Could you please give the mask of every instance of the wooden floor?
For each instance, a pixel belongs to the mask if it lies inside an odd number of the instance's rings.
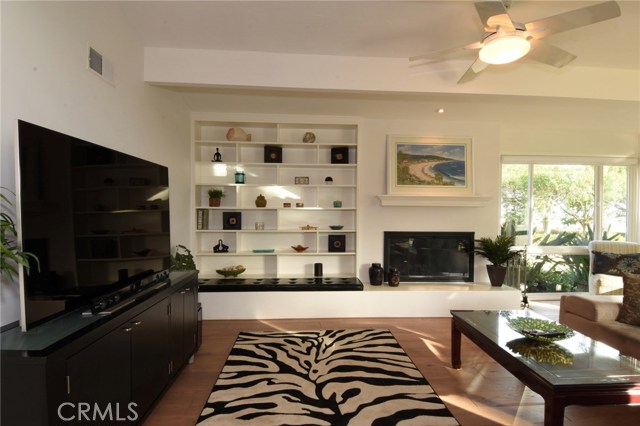
[[[462,426],[529,425],[543,425],[543,399],[531,391],[464,337],[462,343],[462,370],[453,370],[450,365],[450,318],[368,318],[362,319],[261,320],[203,321],[203,343],[192,364],[186,366],[146,420],[143,426],[194,426],[239,331],[266,330],[309,330],[347,328],[382,328],[389,329]],[[565,412],[565,426],[588,426],[603,425],[630,426],[639,424],[640,406],[603,406],[591,407],[569,406]],[[531,308],[552,319],[557,319],[557,304],[536,303]]]

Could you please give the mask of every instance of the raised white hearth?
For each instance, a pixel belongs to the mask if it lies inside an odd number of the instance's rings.
[[[223,292],[200,293],[199,298],[203,308],[203,320],[230,319],[322,318],[362,317],[450,317],[450,310],[487,310],[520,309],[521,292],[511,287],[492,287],[488,284],[467,284],[431,283],[425,284],[403,283],[398,287],[364,285],[364,291],[316,291],[308,292],[300,291],[278,292]]]

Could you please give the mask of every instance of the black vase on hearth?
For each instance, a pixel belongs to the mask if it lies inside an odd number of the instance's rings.
[[[389,286],[393,287],[397,287],[399,285],[400,281],[400,277],[399,270],[396,268],[389,268],[388,277],[388,282]]]
[[[369,269],[369,281],[371,285],[381,285],[384,279],[384,270],[380,263],[372,263]]]

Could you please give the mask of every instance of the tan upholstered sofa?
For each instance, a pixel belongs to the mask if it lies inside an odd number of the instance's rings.
[[[601,341],[619,350],[623,354],[640,359],[640,327],[627,324],[617,321],[622,303],[622,278],[603,274],[593,274],[593,251],[627,254],[632,253],[640,253],[640,244],[603,241],[594,241],[589,244],[590,262],[589,284],[590,294],[578,295],[565,295],[561,297],[559,321],[596,340]]]

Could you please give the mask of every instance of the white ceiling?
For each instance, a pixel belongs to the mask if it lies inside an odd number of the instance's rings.
[[[162,47],[303,54],[403,58],[434,50],[464,45],[479,40],[484,32],[472,1],[442,1],[171,1],[128,1],[121,4],[124,14],[138,32],[145,47]],[[567,66],[599,67],[640,70],[640,0],[619,1],[622,17],[550,36],[546,41],[577,55],[577,59]],[[524,23],[601,2],[571,0],[565,1],[513,0],[509,13],[514,21]],[[475,52],[463,52],[469,59],[469,64],[474,58]]]

